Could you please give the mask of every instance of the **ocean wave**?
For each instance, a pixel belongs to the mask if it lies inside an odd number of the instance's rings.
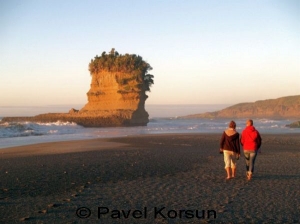
[[[207,119],[190,119],[186,120],[182,119],[157,118],[151,119],[147,126],[131,127],[111,127],[85,128],[74,123],[70,122],[61,122],[61,121],[49,123],[21,122],[8,122],[0,124],[0,148],[11,146],[38,143],[43,142],[69,140],[112,137],[118,137],[131,135],[150,134],[157,134],[162,133],[166,134],[177,133],[218,133],[221,135],[224,130],[228,127],[229,119],[217,119],[213,120]],[[300,133],[300,129],[292,129],[285,126],[291,122],[287,120],[255,119],[254,124],[255,128],[262,134],[267,133]],[[245,127],[245,119],[235,119],[237,126],[237,130],[241,133]]]
[[[71,134],[76,132],[76,129],[81,128],[80,126],[73,122],[63,122],[59,121],[57,122],[46,123],[24,122],[7,122],[0,124],[0,138],[20,137],[33,136],[50,135],[54,135]]]
[[[257,121],[265,124],[274,123],[278,122],[276,120],[268,119],[260,119]]]
[[[37,122],[36,124],[44,126],[76,126],[78,125],[74,122],[66,122],[59,121],[55,122],[49,122],[45,123]]]

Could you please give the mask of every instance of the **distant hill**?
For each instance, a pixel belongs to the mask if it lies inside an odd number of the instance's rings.
[[[300,95],[295,96],[291,96],[283,97],[275,99],[262,100],[250,103],[240,103],[226,108],[219,111],[203,113],[199,114],[188,115],[180,118],[274,118],[272,119],[281,118],[300,118]]]

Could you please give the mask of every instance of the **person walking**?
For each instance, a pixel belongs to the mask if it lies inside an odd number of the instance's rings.
[[[254,170],[255,158],[256,160],[257,153],[261,146],[262,140],[260,134],[255,128],[253,125],[253,120],[247,120],[246,123],[246,127],[242,132],[240,141],[243,148],[246,164],[246,175],[248,180],[251,180]]]
[[[239,134],[236,130],[236,123],[232,120],[229,124],[228,129],[225,130],[222,135],[220,142],[220,151],[224,156],[225,168],[227,176],[226,179],[227,180],[231,178],[234,178],[236,174],[236,160],[239,159],[240,155],[240,145]]]

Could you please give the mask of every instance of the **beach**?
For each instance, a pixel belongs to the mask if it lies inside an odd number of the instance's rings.
[[[114,138],[45,143],[0,149],[0,223],[142,223],[299,223],[300,211],[300,134],[262,134],[262,151],[257,158],[253,179],[247,182],[245,174],[245,162],[242,156],[238,162],[236,178],[227,180],[224,168],[223,155],[219,154],[219,141],[222,134],[193,134],[166,134],[144,135]]]

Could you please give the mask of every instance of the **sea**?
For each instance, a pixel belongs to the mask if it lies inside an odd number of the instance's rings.
[[[0,148],[6,148],[16,146],[26,145],[40,143],[99,138],[122,137],[136,135],[166,134],[179,133],[221,133],[227,128],[230,121],[229,119],[182,119],[180,116],[214,111],[222,109],[229,105],[219,104],[217,105],[146,105],[146,110],[148,111],[150,120],[147,126],[127,127],[114,127],[92,128],[86,128],[78,125],[72,122],[61,122],[59,121],[51,123],[21,122],[8,122],[0,124]],[[295,121],[286,119],[278,120],[263,118],[256,119],[251,117],[254,121],[254,126],[258,129],[261,134],[279,134],[300,133],[300,128],[289,128],[285,126]],[[27,107],[18,108],[13,106],[13,111],[20,111],[22,115],[18,114],[10,115],[1,112],[6,111],[12,111],[11,107],[0,107],[0,120],[5,116],[30,116],[38,114],[46,110],[49,112],[64,112],[68,111],[64,106],[54,107],[49,106],[45,108]],[[240,132],[245,128],[245,119],[235,119],[237,126],[237,131]]]

